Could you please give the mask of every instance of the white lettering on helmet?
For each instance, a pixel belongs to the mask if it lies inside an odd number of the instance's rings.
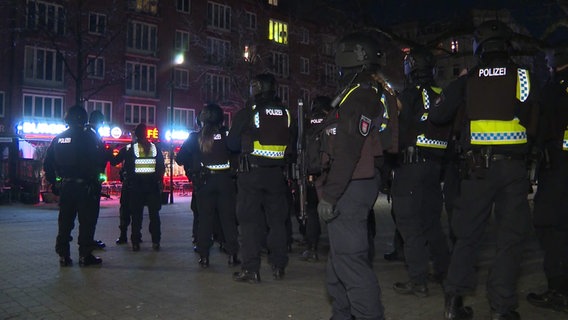
[[[214,134],[213,137],[214,140],[221,140],[222,137],[221,134],[217,133],[218,134]]]
[[[283,111],[280,109],[266,109],[266,113],[267,115],[276,116],[281,116],[283,115]]]
[[[59,138],[57,142],[57,143],[62,144],[67,144],[71,143],[71,140],[73,140],[69,137],[65,137],[67,138]]]
[[[489,68],[479,69],[479,73],[478,77],[490,77],[505,76],[507,73],[507,68],[505,67],[499,67],[495,68]]]
[[[326,135],[330,136],[331,135],[336,135],[337,131],[337,128],[335,127],[330,128],[325,130]]]

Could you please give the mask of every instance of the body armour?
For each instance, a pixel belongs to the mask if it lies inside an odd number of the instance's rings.
[[[76,178],[97,181],[100,169],[100,163],[102,159],[102,152],[99,148],[99,141],[97,135],[91,130],[87,130],[83,128],[73,128],[67,130],[55,137],[53,141],[55,167],[58,175],[63,178]]]
[[[467,81],[466,117],[470,122],[469,128],[470,133],[469,137],[471,145],[505,145],[524,144],[528,141],[526,129],[520,122],[518,115],[519,110],[527,100],[530,92],[530,85],[529,72],[511,63],[498,64],[494,64],[482,67],[478,66],[471,71]]]
[[[408,116],[401,116],[401,128],[404,132],[399,133],[404,137],[401,141],[401,148],[415,146],[419,147],[431,154],[441,156],[443,155],[447,146],[451,128],[450,124],[442,126],[432,124],[428,119],[431,108],[435,108],[436,101],[440,101],[441,89],[437,87],[429,86],[417,86],[407,89],[401,93],[400,97],[404,105],[401,114],[409,113]],[[408,123],[402,124],[403,120]]]
[[[206,153],[200,153],[201,162],[201,166],[208,169],[213,171],[230,169],[230,154],[227,148],[226,143],[226,138],[227,134],[226,130],[221,129],[213,134],[213,145],[211,151]]]
[[[387,126],[381,126],[383,117],[385,112],[385,106],[379,101],[383,109],[377,111],[378,117],[373,119],[361,117],[359,121],[359,132],[366,137],[361,151],[361,155],[353,172],[351,179],[367,179],[375,176],[375,157],[382,155],[382,148],[379,137],[379,131]],[[358,89],[364,89],[367,87],[358,84],[346,93],[345,97],[341,101],[338,107],[329,113],[325,121],[325,126],[322,132],[322,165],[323,171],[326,171],[331,165],[335,156],[333,153],[337,132],[338,122],[341,116],[341,108],[342,104],[349,96],[353,92]],[[370,87],[377,92],[379,91],[376,87]]]
[[[251,155],[270,159],[279,160],[284,159],[285,152],[290,139],[290,130],[291,118],[289,112],[284,106],[276,105],[256,106],[252,107],[253,124],[251,137],[252,139],[252,150]]]

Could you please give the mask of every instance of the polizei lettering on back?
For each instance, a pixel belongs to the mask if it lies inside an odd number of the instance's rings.
[[[478,77],[488,77],[505,76],[507,73],[507,68],[505,67],[499,67],[495,68],[489,68],[479,69],[479,73]]]
[[[273,109],[267,108],[266,110],[266,114],[272,116],[281,116],[283,115],[283,111],[280,109]]]

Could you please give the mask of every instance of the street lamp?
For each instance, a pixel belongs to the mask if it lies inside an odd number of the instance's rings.
[[[170,189],[169,202],[171,205],[174,202],[173,197],[174,192],[173,183],[173,175],[174,153],[174,144],[173,140],[174,124],[174,99],[175,77],[175,66],[180,65],[184,63],[184,57],[183,53],[176,53],[173,58],[171,67],[170,90],[170,150],[169,154],[170,162],[170,170],[169,185]]]

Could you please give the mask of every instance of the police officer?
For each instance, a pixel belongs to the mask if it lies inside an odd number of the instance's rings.
[[[132,251],[140,251],[141,233],[144,207],[148,206],[149,217],[150,221],[149,226],[152,242],[152,248],[156,251],[160,250],[161,230],[161,223],[159,213],[161,206],[161,196],[165,166],[164,159],[160,149],[153,143],[147,139],[147,128],[145,124],[141,123],[135,129],[134,133],[136,138],[135,142],[121,149],[111,163],[115,165],[122,162],[126,174],[128,193],[128,205],[131,215],[131,235]]]
[[[423,297],[428,295],[428,278],[430,257],[433,262],[434,275],[439,278],[443,278],[447,272],[449,261],[449,248],[440,221],[443,203],[440,177],[441,173],[441,164],[447,145],[450,130],[450,126],[436,126],[428,121],[428,113],[441,92],[440,88],[436,87],[433,79],[434,57],[426,48],[414,48],[404,57],[404,71],[407,81],[407,86],[398,96],[402,106],[399,115],[399,138],[400,152],[398,162],[395,167],[392,188],[393,209],[397,228],[400,232],[404,241],[404,249],[409,281],[394,283],[393,288],[399,294],[412,294]]]
[[[487,292],[491,310],[491,319],[521,319],[515,309],[519,303],[516,290],[524,243],[530,227],[530,211],[528,201],[528,186],[526,159],[529,148],[529,139],[536,131],[536,109],[529,100],[531,90],[529,72],[511,61],[508,54],[512,32],[510,28],[500,21],[490,20],[479,25],[474,33],[474,53],[478,59],[478,64],[465,75],[452,82],[444,92],[444,98],[440,105],[431,111],[429,118],[434,123],[449,123],[456,114],[462,117],[455,122],[461,124],[459,142],[466,160],[463,164],[461,192],[454,204],[453,230],[457,239],[453,251],[445,285],[445,319],[472,319],[473,309],[463,305],[463,295],[475,290],[476,282],[475,265],[480,242],[494,205],[497,238],[496,255],[487,280]]]
[[[200,219],[197,232],[197,252],[200,256],[199,263],[201,267],[205,268],[209,267],[209,250],[213,243],[212,237],[214,229],[215,216],[219,215],[219,219],[225,239],[225,248],[229,256],[229,266],[241,264],[237,258],[238,246],[236,215],[236,191],[231,163],[231,155],[226,145],[227,129],[222,126],[223,120],[223,110],[216,104],[208,104],[202,111],[199,117],[204,126],[198,135],[192,135],[197,139],[192,139],[186,145],[191,156],[199,167],[195,168],[185,168],[196,173],[196,178],[201,180],[200,187],[194,195],[197,199],[197,209],[200,214]]]
[[[191,132],[188,138],[185,140],[177,154],[175,160],[177,164],[184,167],[185,175],[192,184],[192,189],[190,207],[193,215],[192,228],[192,242],[194,245],[194,251],[196,251],[198,223],[199,223],[199,216],[197,208],[196,194],[198,189],[201,187],[199,176],[200,163],[196,162],[197,160],[192,153],[192,145],[198,138],[199,132],[202,128],[202,123],[199,119],[201,111],[200,111],[195,119],[195,125],[196,131]]]
[[[534,224],[536,232],[544,252],[544,270],[548,283],[548,290],[541,294],[529,293],[527,297],[528,301],[535,306],[568,312],[568,251],[565,246],[568,242],[568,220],[567,205],[568,193],[568,109],[568,55],[568,48],[559,48],[548,53],[547,60],[552,76],[541,92],[540,99],[541,115],[539,135],[537,140],[543,156],[538,177],[538,187],[534,199]]]
[[[339,106],[327,116],[323,145],[324,150],[323,165],[324,170],[317,182],[319,201],[317,210],[320,217],[327,225],[330,247],[326,276],[327,289],[332,299],[333,313],[332,319],[384,319],[384,309],[380,299],[381,291],[368,255],[369,248],[367,222],[368,213],[372,208],[378,195],[378,171],[375,167],[375,159],[382,151],[378,134],[384,109],[380,99],[382,90],[378,78],[381,56],[377,42],[365,33],[354,33],[344,36],[339,42],[336,50],[335,61],[341,72],[340,83],[343,90],[334,101]]]
[[[242,270],[233,274],[233,280],[240,282],[258,283],[261,279],[259,273],[261,245],[268,225],[267,244],[274,279],[278,280],[283,279],[288,262],[286,221],[289,216],[289,205],[287,197],[288,187],[284,176],[285,156],[290,150],[295,140],[290,113],[276,96],[276,82],[273,74],[257,74],[250,83],[250,94],[254,99],[251,106],[240,110],[235,116],[227,141],[230,149],[240,153],[237,181],[237,219],[239,223]]]
[[[71,234],[77,215],[79,220],[79,232],[78,236],[79,252],[79,266],[101,265],[102,259],[93,255],[94,243],[94,236],[98,214],[98,204],[100,193],[100,184],[98,180],[102,158],[101,148],[98,137],[92,130],[87,130],[85,126],[87,122],[87,112],[81,106],[73,106],[67,112],[65,120],[69,128],[54,138],[49,146],[43,166],[46,179],[52,186],[53,192],[60,195],[58,225],[58,234],[56,240],[55,250],[59,256],[60,266],[69,266],[73,264],[70,255],[70,248]]]
[[[320,220],[317,211],[318,198],[315,186],[315,182],[321,173],[320,160],[320,150],[319,135],[327,115],[331,110],[331,98],[324,96],[317,96],[313,101],[307,121],[305,138],[307,158],[306,163],[307,174],[306,193],[307,199],[305,229],[305,242],[306,248],[301,254],[300,259],[304,261],[313,262],[318,261],[318,245],[321,233],[321,229]],[[314,162],[318,164],[314,166],[309,165]]]

